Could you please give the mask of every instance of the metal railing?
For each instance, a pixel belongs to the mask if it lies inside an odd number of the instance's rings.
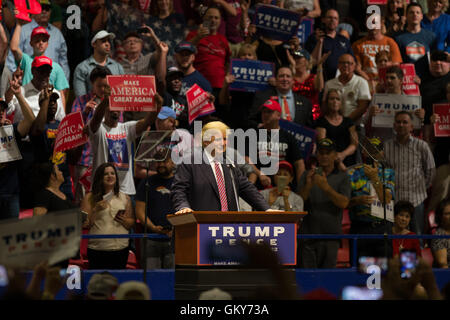
[[[386,240],[401,239],[450,239],[450,235],[402,235],[386,234],[388,235],[380,234],[299,234],[296,239],[318,239],[339,240],[346,239],[353,240],[352,247],[353,245],[352,256],[352,268],[356,268],[357,264],[357,241],[361,239]],[[87,234],[82,234],[82,239],[99,239],[104,238],[108,239],[115,238],[146,239],[170,239],[165,235],[151,233],[145,234],[139,233],[141,234],[97,234],[93,235]]]

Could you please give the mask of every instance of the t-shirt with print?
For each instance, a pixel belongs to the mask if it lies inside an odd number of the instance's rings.
[[[430,30],[421,29],[420,33],[416,33],[404,32],[399,34],[395,36],[395,40],[399,46],[400,51],[402,55],[403,61],[405,63],[414,63],[416,73],[421,79],[429,68],[428,61],[428,57],[427,53],[434,49],[436,36]]]
[[[222,34],[217,34],[215,35],[210,35],[203,38],[198,42],[197,47],[198,52],[195,57],[194,66],[211,84],[212,88],[221,88],[226,74],[225,65],[229,60],[231,53],[227,39]],[[196,30],[189,33],[186,39],[188,41],[197,35],[197,30]]]
[[[380,40],[371,40],[365,37],[355,42],[352,46],[353,51],[357,61],[361,64],[363,72],[364,70],[372,80],[376,78],[378,73],[377,70],[377,66],[375,60],[376,54],[382,50],[390,52],[392,58],[392,62],[402,63],[402,57],[398,46],[396,42],[392,38],[385,36]]]
[[[136,192],[133,177],[133,162],[132,143],[136,138],[136,121],[131,121],[124,123],[118,123],[117,127],[112,128],[108,126],[103,122],[95,133],[89,130],[89,141],[92,147],[93,161],[93,175],[97,167],[106,162],[113,163],[117,170],[120,186],[120,191],[129,195],[134,195]]]
[[[212,88],[210,83],[199,71],[195,70],[194,72],[190,74],[183,77],[182,82],[182,87],[180,91],[180,96],[185,96],[186,93],[195,83],[205,91],[210,92],[212,92]]]

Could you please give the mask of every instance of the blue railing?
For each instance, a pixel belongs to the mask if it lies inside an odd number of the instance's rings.
[[[386,234],[388,235],[380,234],[300,234],[296,237],[299,239],[338,239],[336,240],[345,239],[354,240],[352,244],[353,245],[352,256],[352,264],[353,268],[356,268],[357,263],[357,241],[360,239],[376,239],[381,240],[388,239],[386,240],[399,239],[450,239],[450,235],[400,235]],[[149,234],[107,234],[99,235],[101,234],[90,235],[88,234],[82,235],[82,239],[116,238],[122,238],[141,239],[145,238],[150,239],[169,239],[166,235],[147,233]]]

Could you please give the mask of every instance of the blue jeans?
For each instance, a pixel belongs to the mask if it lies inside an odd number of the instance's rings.
[[[19,217],[20,207],[19,196],[18,194],[16,195],[6,196],[0,197],[0,220],[14,218],[18,219]]]

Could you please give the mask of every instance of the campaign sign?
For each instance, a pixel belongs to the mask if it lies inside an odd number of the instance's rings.
[[[407,95],[420,95],[420,93],[419,86],[414,82],[414,78],[416,74],[414,64],[410,63],[406,63],[408,64],[401,64],[400,66],[403,72],[403,76],[402,91]],[[386,81],[386,72],[387,68],[379,68],[378,73],[380,80],[383,85],[385,85]]]
[[[242,241],[248,244],[267,244],[273,251],[277,253],[280,263],[284,265],[296,265],[297,224],[293,223],[232,223],[230,224],[198,224],[198,265],[236,265],[245,263],[246,255],[240,243]]]
[[[439,119],[434,125],[435,136],[438,137],[446,137],[450,136],[450,104],[446,103],[448,104],[433,104],[433,113],[439,115]]]
[[[300,14],[295,12],[268,5],[258,5],[256,11],[253,23],[256,27],[261,35],[266,36],[272,39],[286,41],[296,36],[301,16]]]
[[[307,160],[311,154],[316,135],[316,131],[307,127],[302,126],[287,120],[280,119],[279,123],[281,128],[287,131],[294,136],[297,141],[301,151],[303,159]]]
[[[110,106],[110,111],[136,111],[143,112],[156,111],[154,104],[154,98],[156,91],[155,80],[155,76],[127,75],[108,75],[107,80],[108,84],[111,88],[111,94],[109,98]]]
[[[14,130],[12,125],[6,125],[0,127],[0,163],[9,162],[22,159],[22,157],[17,145],[16,140],[14,134]]]
[[[208,93],[206,92],[200,87],[195,83],[191,88],[187,90],[186,95],[187,100],[188,104],[189,124],[191,124],[197,117],[209,114],[215,111],[214,105],[210,102],[208,97]]]
[[[66,115],[59,125],[58,130],[56,137],[54,149],[54,153],[62,152],[66,150],[75,148],[81,145],[84,145],[88,140],[88,136],[83,134],[84,125],[82,116],[81,111],[71,113]]]
[[[46,261],[51,265],[72,257],[79,252],[82,228],[82,221],[79,209],[66,210],[68,211],[50,212],[41,216],[35,216],[25,219],[11,219],[0,221],[0,264],[15,267],[22,267],[32,269],[39,263]]]
[[[314,21],[314,19],[310,18],[303,18],[300,23],[298,29],[297,33],[297,37],[299,38],[301,44],[304,44],[313,31]]]
[[[367,0],[367,5],[385,5],[387,4],[387,0]]]
[[[238,59],[231,59],[231,74],[235,76],[235,81],[229,85],[230,90],[244,91],[249,92],[263,91],[269,88],[268,79],[274,75],[274,64],[270,62],[259,61]]]
[[[421,96],[406,95],[394,94],[374,94],[372,104],[378,107],[381,112],[373,117],[372,126],[375,127],[392,128],[393,126],[395,114],[399,111],[406,111],[410,112],[413,117],[413,122],[414,128],[419,129],[421,126],[421,121],[414,113],[414,111],[421,108]]]
[[[385,209],[383,204],[378,198],[378,196],[374,187],[372,183],[369,180],[370,192],[370,196],[372,196],[376,198],[376,199],[371,205],[371,212],[370,214],[375,217],[382,219],[384,219],[384,215]],[[392,199],[386,206],[386,220],[392,222],[393,224],[394,220],[394,202]]]

